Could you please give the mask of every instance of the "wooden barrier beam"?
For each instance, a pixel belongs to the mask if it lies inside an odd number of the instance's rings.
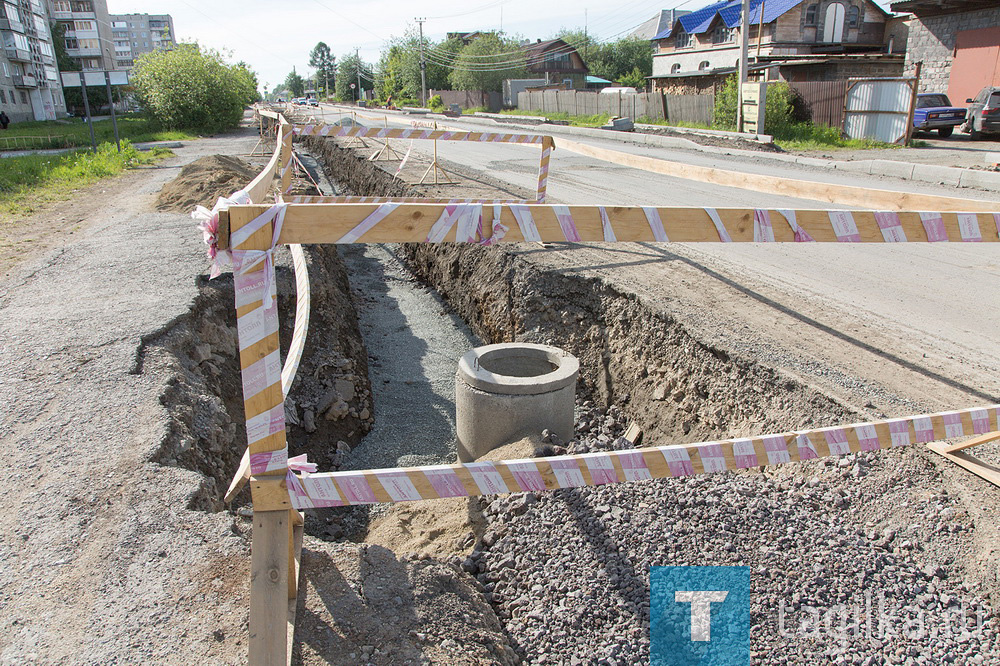
[[[570,152],[629,167],[669,176],[730,187],[838,204],[848,202],[853,206],[883,210],[923,210],[963,212],[970,211],[995,211],[1000,209],[1000,204],[993,202],[898,191],[882,190],[734,171],[688,164],[598,147],[560,138],[559,146]]]
[[[957,242],[970,233],[983,242],[999,242],[1000,213],[936,214],[908,212],[877,214],[872,211],[795,210],[789,211],[728,208],[563,206],[498,204],[481,206],[482,226],[487,235],[498,221],[508,229],[502,240],[509,243],[526,240],[519,223],[530,217],[530,226],[537,228],[537,237],[529,240],[599,242],[610,240],[627,241],[719,242],[723,231],[732,242],[755,242],[755,238],[789,243],[796,240],[790,221],[816,242],[838,242],[838,235],[859,242],[885,243],[887,236],[921,243],[938,237]],[[449,206],[445,204],[288,204],[279,242],[289,244],[354,242],[374,243],[427,241],[429,232]],[[250,221],[267,210],[263,206],[233,206],[226,213],[234,228]],[[371,215],[378,213],[379,221],[352,240],[342,240]],[[262,234],[258,244],[247,249],[267,249],[271,240]],[[443,240],[455,242],[458,226],[454,224]],[[715,226],[712,215],[717,215],[719,226]],[[493,217],[496,210],[500,211],[499,221]],[[891,228],[884,231],[880,224]],[[768,220],[765,228],[762,217]]]

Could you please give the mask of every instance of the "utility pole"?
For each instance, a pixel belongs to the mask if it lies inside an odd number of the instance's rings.
[[[361,63],[359,55],[359,51],[356,47],[356,71],[358,94],[356,101],[360,99],[362,93],[361,76]]]
[[[737,131],[742,132],[744,123],[743,102],[743,84],[747,81],[748,75],[748,51],[749,13],[749,0],[743,0],[742,4],[740,38],[741,44],[739,67],[737,122]]]
[[[426,108],[427,100],[426,77],[426,63],[424,57],[424,49],[423,24],[426,20],[426,18],[415,18],[419,25],[420,64],[421,82],[421,106]]]
[[[585,7],[585,24],[584,47],[584,62],[586,63],[588,56],[589,49],[588,26],[588,11]]]

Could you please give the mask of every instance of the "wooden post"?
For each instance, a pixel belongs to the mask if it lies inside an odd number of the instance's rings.
[[[907,129],[903,144],[904,146],[908,146],[912,138],[913,130],[913,120],[915,112],[915,106],[918,92],[922,66],[922,61],[918,61],[915,65],[915,72],[912,85],[912,92],[907,121]]]
[[[287,621],[292,537],[289,494],[285,482],[287,468],[282,461],[287,454],[283,409],[284,399],[280,375],[280,356],[277,360],[279,374],[275,377],[272,360],[280,354],[277,308],[273,300],[270,308],[265,309],[266,290],[274,291],[274,274],[267,261],[245,271],[239,271],[240,252],[251,250],[265,250],[271,247],[274,231],[272,222],[234,243],[234,276],[237,298],[237,323],[241,372],[259,379],[244,386],[253,386],[253,393],[244,393],[254,513],[251,553],[251,588],[249,642],[249,663],[253,666],[286,666],[289,650]],[[290,177],[292,126],[282,125],[280,158],[276,161],[280,169],[284,156],[289,160],[281,182]],[[246,234],[235,235],[251,220],[234,220],[231,216],[220,214],[220,226],[228,226],[230,241]],[[254,457],[274,453],[278,456],[254,471]]]
[[[259,511],[255,509],[253,519],[253,537],[251,557],[251,586],[249,648],[249,665],[254,666],[286,666],[288,655],[287,627],[289,584],[290,523],[288,511]]]
[[[549,164],[551,151],[555,148],[551,137],[547,136],[543,140],[539,168],[536,197],[536,201],[540,203],[544,201],[547,189],[547,182],[549,170]]]

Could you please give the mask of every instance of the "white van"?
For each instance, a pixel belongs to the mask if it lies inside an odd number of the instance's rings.
[[[600,93],[605,94],[612,94],[616,93],[629,94],[635,94],[638,92],[635,87],[625,86],[610,86],[600,90]]]

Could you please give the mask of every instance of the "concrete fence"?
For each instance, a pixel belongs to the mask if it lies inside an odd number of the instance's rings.
[[[518,108],[525,111],[564,112],[573,115],[594,115],[604,113],[614,116],[629,117],[635,120],[641,118],[708,124],[712,122],[714,106],[714,94],[696,95],[666,95],[658,92],[630,94],[569,90],[522,91],[518,96]]]

